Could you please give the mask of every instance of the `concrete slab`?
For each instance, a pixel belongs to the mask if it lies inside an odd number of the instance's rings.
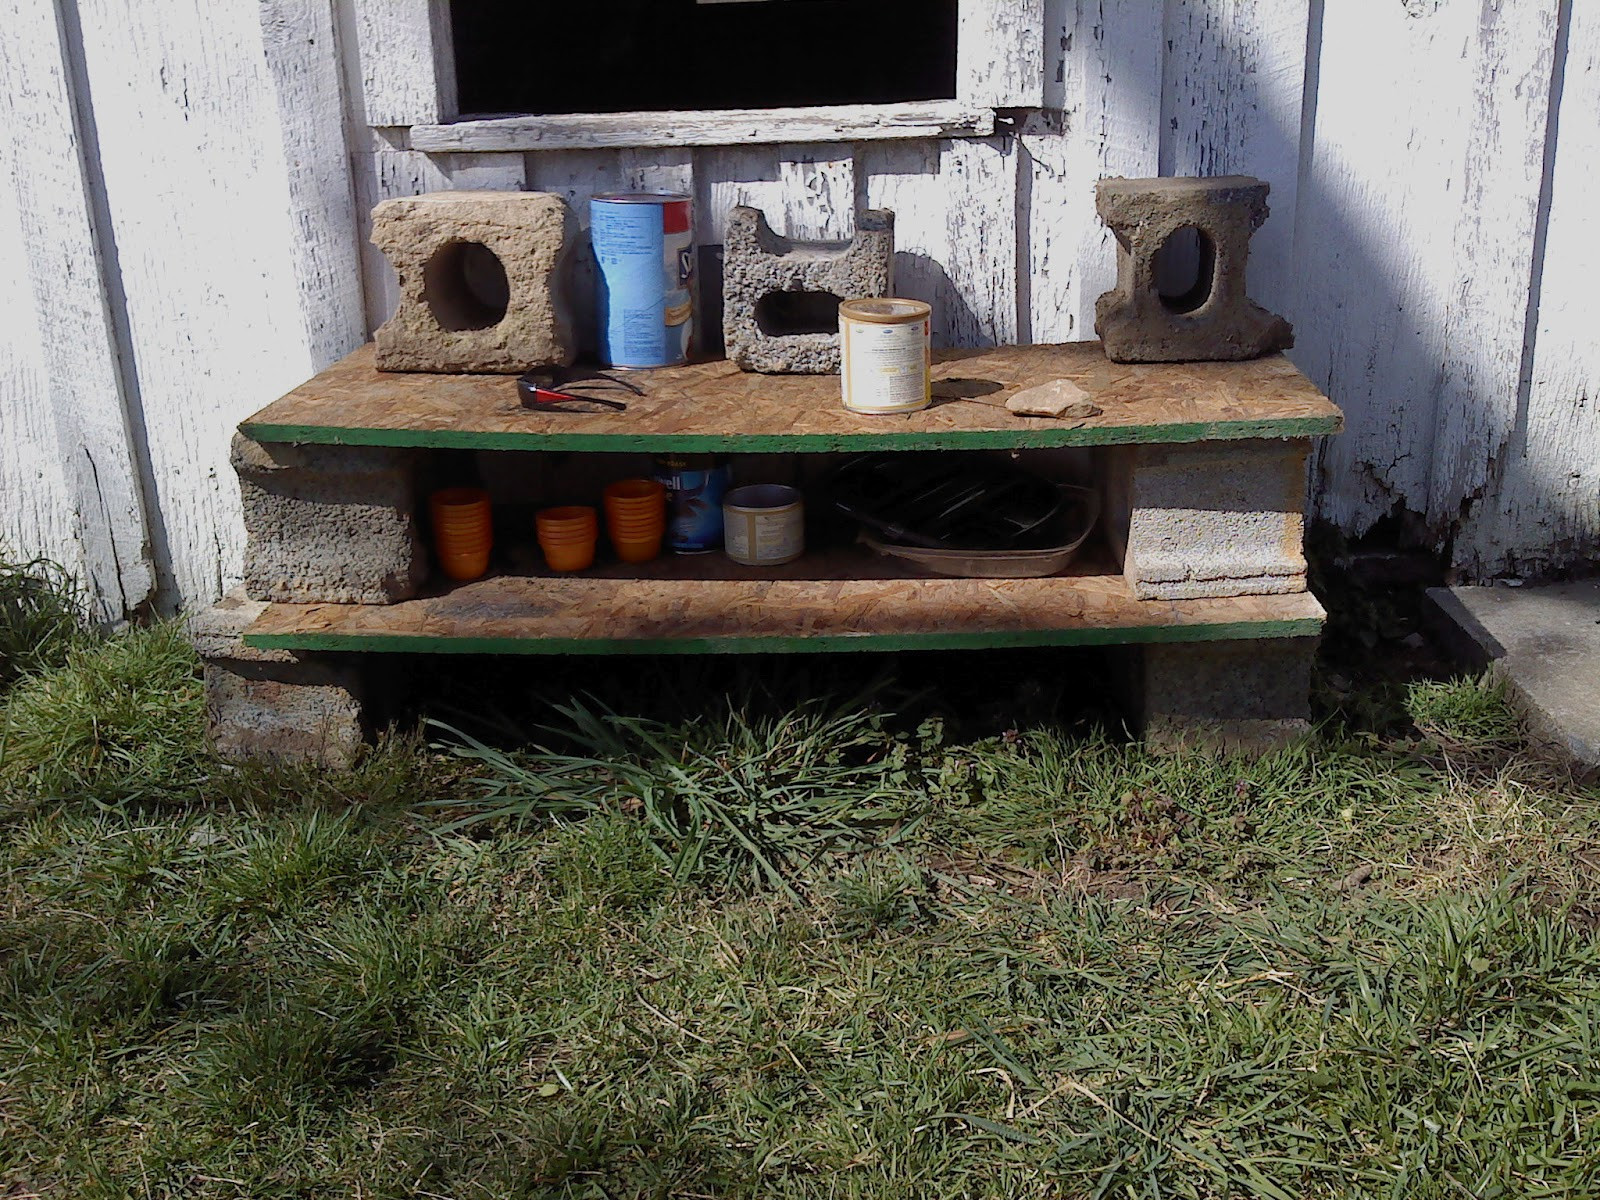
[[[1462,587],[1429,589],[1428,596],[1498,674],[1508,681],[1513,696],[1524,711],[1533,736],[1550,745],[1584,772],[1600,771],[1600,580],[1533,587]]]

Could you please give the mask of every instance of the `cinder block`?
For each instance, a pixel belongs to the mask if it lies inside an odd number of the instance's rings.
[[[1213,178],[1104,179],[1096,185],[1097,209],[1117,239],[1117,286],[1096,301],[1096,327],[1108,357],[1117,362],[1162,362],[1249,359],[1294,345],[1291,324],[1247,299],[1246,270],[1251,236],[1267,217],[1269,184],[1246,176]],[[1198,230],[1200,247],[1199,282],[1192,294],[1174,299],[1161,296],[1156,275],[1156,256],[1170,237],[1187,226]]]
[[[1293,593],[1306,590],[1306,565],[1303,551],[1306,439],[1199,443],[1190,445],[1120,447],[1111,454],[1106,481],[1105,528],[1114,552],[1122,558],[1124,575],[1138,598],[1166,600]]]
[[[188,617],[190,639],[203,660],[209,741],[216,755],[231,761],[260,761],[342,767],[352,764],[365,739],[360,671],[350,662],[285,650],[247,647],[241,636],[266,606],[235,589],[215,605]]]
[[[244,567],[245,592],[253,600],[300,603],[388,603],[413,597],[428,574],[425,552],[417,531],[414,510],[416,453],[392,448],[257,443],[239,433],[233,440],[232,463],[239,477],[247,537]]]
[[[726,356],[743,370],[764,373],[833,373],[839,370],[838,304],[844,300],[885,296],[892,292],[893,213],[884,209],[859,212],[855,236],[848,242],[797,241],[774,233],[760,209],[733,207],[724,243],[723,276],[723,318]]]
[[[1140,694],[1138,720],[1146,745],[1163,753],[1189,747],[1260,753],[1287,746],[1310,732],[1310,675],[1318,639],[1314,637],[1160,644],[1142,647],[1137,680]]]
[[[204,662],[204,683],[207,707],[209,741],[215,754],[230,761],[258,761],[342,768],[352,764],[365,740],[357,672],[354,668],[315,662],[284,663],[210,658]]]
[[[377,367],[392,371],[520,373],[533,366],[572,362],[578,348],[563,277],[566,257],[576,239],[577,223],[562,197],[543,193],[453,191],[386,200],[373,210],[373,243],[383,251],[398,274],[399,298],[395,313],[375,334]]]

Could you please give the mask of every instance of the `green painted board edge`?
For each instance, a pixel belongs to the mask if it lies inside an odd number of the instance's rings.
[[[254,441],[409,448],[593,452],[704,453],[860,452],[906,450],[1036,449],[1095,445],[1184,443],[1217,440],[1304,437],[1337,433],[1343,428],[1340,415],[1134,426],[1059,427],[1045,422],[1015,429],[875,432],[830,434],[533,433],[459,430],[423,430],[276,424],[245,421],[238,428]]]
[[[1171,643],[1316,636],[1323,625],[1321,617],[1261,621],[1141,627],[1106,627],[1027,631],[963,631],[916,634],[842,634],[811,636],[750,636],[602,639],[322,633],[244,634],[245,645],[260,649],[335,652],[460,654],[577,655],[884,652],[901,651]]]

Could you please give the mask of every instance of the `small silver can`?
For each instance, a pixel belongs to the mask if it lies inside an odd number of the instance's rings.
[[[729,558],[743,565],[774,566],[794,561],[804,554],[804,508],[802,494],[793,487],[774,484],[755,484],[738,487],[728,492],[723,504],[724,544]]]

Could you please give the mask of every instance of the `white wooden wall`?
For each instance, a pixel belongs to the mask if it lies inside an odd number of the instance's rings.
[[[1102,175],[1251,173],[1271,181],[1273,216],[1254,242],[1252,292],[1297,325],[1296,361],[1346,409],[1350,431],[1320,447],[1313,476],[1318,513],[1355,535],[1390,520],[1474,578],[1569,569],[1600,549],[1600,352],[1586,297],[1600,264],[1592,214],[1600,185],[1600,5],[1561,0],[973,0],[963,36],[990,29],[1016,50],[974,85],[1003,118],[994,136],[752,145],[430,154],[411,148],[410,127],[448,121],[454,86],[438,41],[445,0],[260,0],[256,6],[185,0],[0,0],[0,162],[11,185],[0,182],[0,537],[17,551],[50,553],[92,579],[107,614],[206,601],[238,576],[241,531],[226,442],[238,419],[359,342],[392,302],[388,268],[365,241],[365,213],[378,199],[451,186],[558,191],[578,207],[595,191],[670,187],[696,196],[700,241],[719,243],[727,207],[750,202],[799,236],[846,236],[857,206],[896,209],[899,291],[935,302],[938,338],[952,344],[1092,338],[1093,302],[1113,277],[1112,241],[1094,215],[1092,185]]]

